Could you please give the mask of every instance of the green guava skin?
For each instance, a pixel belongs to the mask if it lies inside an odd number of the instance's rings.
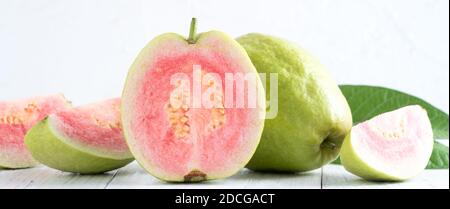
[[[46,166],[63,171],[84,174],[95,174],[107,172],[125,166],[135,159],[112,159],[96,156],[92,154],[81,151],[67,144],[60,140],[50,127],[48,120],[48,117],[34,126],[25,136],[25,145],[35,159]]]
[[[246,167],[256,171],[285,172],[303,172],[319,168],[337,158],[344,138],[349,134],[352,126],[352,116],[348,103],[336,83],[317,60],[302,49],[287,41],[263,34],[251,33],[236,39],[245,49],[259,73],[278,73],[278,115],[273,119],[266,119],[262,136],[260,143],[255,153]],[[266,96],[270,100],[270,85],[267,81]]]

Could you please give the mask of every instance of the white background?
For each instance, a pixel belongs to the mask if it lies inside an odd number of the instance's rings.
[[[339,83],[380,85],[398,89],[421,97],[448,113],[449,107],[449,0],[331,0],[287,1],[277,0],[269,1],[255,0],[249,1],[213,0],[197,1],[163,0],[159,1],[125,0],[119,1],[103,0],[0,0],[0,100],[4,100],[62,92],[77,105],[120,95],[128,68],[141,48],[156,35],[166,32],[187,33],[191,16],[199,17],[199,31],[217,29],[226,32],[235,37],[250,32],[259,32],[279,36],[298,43],[321,59]]]

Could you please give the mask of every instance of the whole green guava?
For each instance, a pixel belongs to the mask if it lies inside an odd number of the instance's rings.
[[[251,33],[236,39],[245,49],[259,73],[278,73],[278,112],[275,118],[266,120],[261,140],[256,152],[247,165],[249,169],[260,171],[291,172],[307,171],[319,168],[337,158],[344,138],[349,134],[352,126],[352,116],[348,103],[336,83],[320,63],[314,58],[301,48],[290,42],[274,37],[261,34]],[[266,97],[270,101],[270,82],[266,87]]]

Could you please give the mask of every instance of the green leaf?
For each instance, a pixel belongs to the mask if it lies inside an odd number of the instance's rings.
[[[340,165],[341,164],[340,157],[337,158],[337,159],[330,163]]]
[[[377,115],[403,107],[409,105],[413,105],[415,104],[420,105],[427,110],[432,126],[435,139],[448,139],[449,135],[449,115],[421,99],[411,95],[395,90],[383,87],[359,85],[340,85],[340,87],[349,104],[352,111],[354,125],[355,124],[368,120]]]
[[[449,148],[441,143],[435,142],[434,145],[432,154],[429,162],[426,168],[429,169],[448,169],[449,167]]]

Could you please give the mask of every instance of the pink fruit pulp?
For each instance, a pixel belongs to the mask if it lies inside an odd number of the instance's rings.
[[[357,125],[352,130],[352,144],[357,151],[366,150],[360,154],[371,162],[377,162],[375,167],[389,167],[394,170],[407,171],[413,165],[422,163],[425,167],[431,154],[433,139],[433,135],[431,125],[426,112],[423,108],[417,105],[413,105],[402,108],[395,111],[389,112]]]
[[[29,167],[37,164],[25,147],[24,141],[24,137],[28,130],[39,121],[43,119],[50,114],[63,110],[71,106],[62,94],[48,96],[31,98],[7,102],[0,102],[0,167],[17,168]]]
[[[127,136],[127,141],[138,162],[158,177],[165,179],[178,181],[180,177],[184,177],[184,181],[191,181],[190,177],[211,178],[229,176],[247,163],[255,149],[262,131],[263,121],[260,117],[258,108],[192,108],[192,98],[185,111],[177,110],[176,114],[180,113],[179,119],[186,115],[188,121],[173,126],[168,108],[171,94],[174,89],[170,82],[172,76],[177,73],[183,73],[189,76],[191,96],[193,98],[193,65],[201,66],[202,73],[217,73],[223,82],[213,84],[221,87],[222,91],[216,91],[223,99],[225,87],[224,83],[225,73],[256,73],[249,60],[239,62],[234,56],[234,49],[230,49],[211,36],[198,41],[197,45],[188,45],[184,40],[169,42],[162,41],[158,43],[161,47],[145,60],[138,60],[136,65],[144,69],[130,75],[127,82],[131,83],[127,88],[134,88],[133,93],[126,93],[127,101],[134,101],[126,104],[127,115],[123,119],[125,128],[130,130]],[[177,136],[177,132],[185,127],[189,130],[182,136]],[[210,129],[211,125],[216,120],[220,121],[216,128]],[[221,110],[223,115],[216,116]],[[248,93],[246,88],[244,95]]]
[[[71,139],[64,141],[67,143],[97,155],[117,159],[129,158],[131,155],[125,142],[123,135],[120,117],[120,98],[116,98],[108,100],[74,108],[59,112],[50,116],[50,120],[59,134],[63,136],[63,139]]]

